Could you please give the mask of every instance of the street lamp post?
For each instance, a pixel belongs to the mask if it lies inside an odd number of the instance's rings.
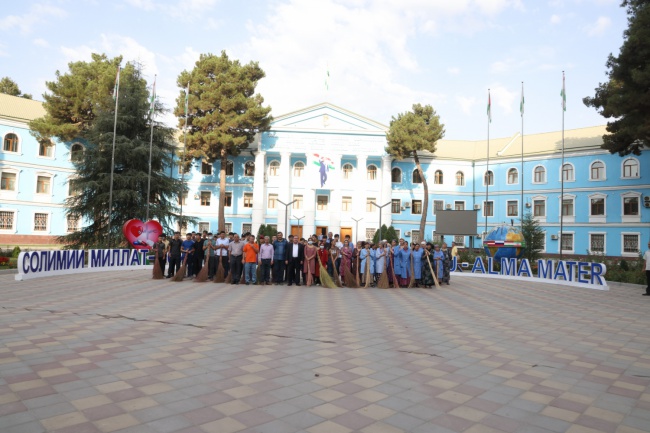
[[[390,201],[381,206],[377,204],[374,201],[370,203],[378,208],[379,208],[379,240],[381,243],[382,237],[382,214],[381,212],[383,208],[391,204],[393,202],[391,201]]]
[[[361,218],[357,219],[353,218],[351,219],[354,220],[356,225],[355,228],[355,245],[358,241],[358,222],[364,219],[365,218]]]
[[[301,225],[300,227],[300,221],[306,217],[304,216],[300,217],[292,217],[292,218],[297,220],[298,221],[298,225],[299,231],[302,235]],[[300,237],[302,237],[301,235]]]
[[[288,233],[288,207],[297,201],[298,200],[294,200],[288,203],[285,203],[279,199],[276,201],[285,206],[285,235],[288,239],[288,235],[291,233]]]

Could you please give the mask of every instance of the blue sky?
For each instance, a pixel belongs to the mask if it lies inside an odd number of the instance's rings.
[[[565,127],[569,129],[603,124],[607,121],[582,103],[606,77],[605,63],[609,53],[618,53],[628,21],[619,0],[256,0],[245,1],[205,0],[46,0],[42,1],[5,2],[0,15],[0,75],[12,77],[23,91],[42,101],[46,81],[54,80],[56,70],[66,71],[69,61],[88,60],[93,51],[140,61],[150,82],[157,73],[157,95],[170,108],[179,92],[175,79],[182,70],[191,69],[201,53],[219,53],[223,50],[243,62],[258,61],[267,74],[257,87],[275,116],[327,101],[387,125],[392,115],[409,110],[413,103],[431,104],[442,118],[448,139],[486,139],[487,129],[487,91],[491,89],[492,105],[491,137],[511,136],[521,130],[519,107],[522,80],[525,87],[525,134],[560,130],[562,123],[561,101],[562,71],[566,71],[567,103]],[[163,119],[171,126],[176,126],[176,119],[169,114]],[[326,70],[330,72],[329,91],[325,85]]]

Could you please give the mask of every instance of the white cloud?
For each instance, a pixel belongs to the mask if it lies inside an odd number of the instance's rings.
[[[42,4],[38,3],[32,5],[27,13],[23,15],[8,15],[0,19],[0,27],[4,30],[11,30],[15,28],[19,28],[22,34],[27,34],[31,32],[34,26],[40,23],[48,21],[52,17],[62,18],[67,16],[67,12],[60,8],[47,4]]]
[[[49,42],[42,38],[37,38],[33,40],[33,43],[34,45],[46,48],[49,47]]]
[[[458,96],[457,95],[456,100],[462,111],[466,114],[471,114],[472,109],[478,102],[476,98],[474,97],[470,97]]]
[[[553,14],[550,18],[550,23],[555,25],[560,23],[562,20],[561,16],[557,15],[558,14]]]
[[[452,75],[454,76],[459,75],[461,71],[460,68],[456,67],[451,67],[447,68],[448,75]]]
[[[585,30],[589,36],[598,36],[603,34],[611,25],[611,20],[609,17],[601,16],[596,21],[596,22],[586,27]]]
[[[204,18],[208,11],[216,4],[217,0],[178,0],[172,3],[160,0],[125,0],[129,6],[141,9],[147,11],[158,11],[173,18],[180,19],[184,21],[192,21],[199,18]]]
[[[513,104],[518,97],[519,93],[516,91],[511,91],[502,85],[498,83],[490,87],[491,97],[493,106],[499,107],[507,114],[513,113]]]

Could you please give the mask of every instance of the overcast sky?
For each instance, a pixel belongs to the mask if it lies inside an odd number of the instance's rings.
[[[431,104],[442,118],[448,139],[485,139],[487,132],[486,112],[488,87],[492,96],[491,137],[511,136],[521,130],[519,107],[522,80],[525,87],[525,133],[560,130],[562,123],[561,101],[562,71],[566,70],[567,106],[565,125],[567,129],[605,124],[606,120],[582,103],[606,77],[605,61],[610,53],[618,54],[627,20],[619,0],[264,0],[238,1],[212,0],[53,0],[47,1],[4,1],[0,17],[0,75],[12,77],[23,91],[42,101],[46,81],[54,80],[56,70],[67,71],[67,62],[90,59],[90,53],[96,52],[142,62],[146,78],[151,82],[158,73],[157,95],[170,109],[179,91],[175,81],[181,70],[191,69],[201,53],[227,53],[243,62],[258,61],[267,74],[257,88],[276,116],[326,101],[387,125],[393,115],[410,109],[413,103]],[[169,126],[177,126],[173,115],[164,117]],[[325,84],[328,69],[330,74],[328,91]]]

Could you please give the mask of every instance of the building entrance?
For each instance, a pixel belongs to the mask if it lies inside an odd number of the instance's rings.
[[[296,236],[298,236],[298,238],[302,238],[303,237],[302,232],[303,234],[303,226],[299,225],[292,225],[291,228],[291,235]]]
[[[327,238],[328,228],[327,226],[317,226],[316,229],[316,235],[319,236],[319,239],[322,238],[326,239]]]
[[[351,243],[354,243],[352,236],[352,228],[350,227],[341,227],[340,236],[341,242],[343,242],[347,236]]]

